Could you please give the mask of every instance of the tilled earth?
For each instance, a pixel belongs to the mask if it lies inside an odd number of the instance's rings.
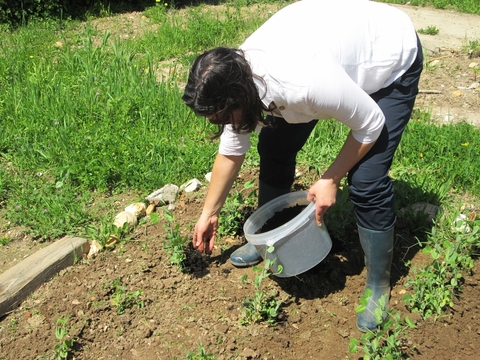
[[[240,236],[220,238],[210,258],[189,250],[184,272],[178,266],[169,264],[170,255],[165,248],[165,229],[179,224],[183,236],[188,236],[202,205],[205,188],[200,193],[183,197],[172,212],[176,220],[170,225],[162,221],[155,225],[148,221],[134,230],[132,239],[100,254],[95,258],[85,259],[61,272],[34,292],[19,308],[0,320],[0,359],[37,359],[44,355],[49,359],[60,342],[54,335],[58,319],[68,319],[68,336],[75,341],[69,359],[182,359],[190,352],[200,354],[199,346],[217,359],[342,359],[359,357],[348,353],[349,338],[360,338],[361,333],[356,330],[355,308],[363,290],[365,275],[363,256],[354,227],[348,224],[345,230],[352,235],[345,243],[334,240],[333,249],[324,261],[309,271],[296,277],[286,278],[271,277],[263,280],[261,288],[282,302],[279,320],[275,327],[264,323],[241,325],[241,320],[245,318],[244,302],[256,292],[253,281],[257,273],[252,268],[242,269],[233,267],[228,260],[230,253],[244,242]],[[406,222],[400,219],[396,236],[390,307],[409,316],[418,326],[401,334],[405,354],[416,359],[477,359],[476,348],[480,335],[480,311],[477,299],[480,295],[478,262],[472,276],[465,279],[464,290],[456,300],[454,309],[438,320],[423,320],[407,311],[402,299],[407,290],[403,284],[412,267],[406,267],[405,262],[410,259],[412,266],[425,264],[428,260],[415,246],[414,236]],[[122,290],[131,296],[122,300],[114,294]],[[240,180],[246,181],[256,175],[245,172]],[[117,201],[119,212],[127,202]],[[336,219],[326,218],[327,225]],[[163,210],[157,208],[161,220]]]

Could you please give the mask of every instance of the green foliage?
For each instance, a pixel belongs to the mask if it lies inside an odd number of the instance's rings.
[[[116,307],[119,314],[123,314],[128,309],[133,307],[144,308],[144,302],[141,298],[142,293],[143,295],[143,290],[138,290],[131,292],[127,292],[126,286],[122,286],[121,279],[115,279],[112,283],[110,288],[113,292],[111,296],[111,303]]]
[[[480,143],[480,131],[471,125],[464,123],[460,123],[449,125],[436,125],[422,119],[422,113],[415,112],[414,117],[407,126],[395,156],[395,161],[392,167],[393,178],[399,178],[412,184],[421,187],[424,193],[438,193],[453,189],[468,189],[473,193],[480,193],[480,163],[475,159],[480,159],[480,147],[474,145]],[[466,159],[473,159],[472,162]]]
[[[206,350],[201,343],[198,346],[198,352],[187,352],[186,356],[187,360],[215,360],[215,356],[212,354],[208,354]]]
[[[0,24],[5,24],[13,28],[20,26],[24,26],[30,22],[35,21],[51,20],[60,21],[70,18],[79,18],[84,19],[89,16],[95,15],[100,16],[108,15],[115,11],[130,10],[137,10],[143,6],[153,5],[153,0],[122,0],[118,1],[114,0],[77,0],[73,1],[61,0],[0,0]]]
[[[25,26],[30,19],[39,19],[58,18],[62,12],[64,0],[7,0],[0,0],[0,24],[6,24],[15,27],[21,25]]]
[[[445,9],[456,10],[462,12],[474,14],[480,14],[480,3],[476,0],[377,0],[380,2],[384,2],[396,4],[408,4],[414,6],[431,6],[438,9]]]
[[[3,245],[8,245],[12,240],[9,236],[4,236],[0,238],[0,245],[5,246]]]
[[[223,236],[236,235],[241,234],[243,224],[250,214],[252,213],[257,201],[257,199],[255,191],[250,191],[246,197],[239,191],[235,191],[235,193],[229,195],[221,211],[219,219],[219,225],[217,231],[218,236],[222,237]],[[244,184],[244,189],[246,190],[251,189],[254,185],[254,179]]]
[[[418,33],[428,35],[436,35],[439,33],[439,29],[435,26],[429,26],[426,28],[421,28],[417,30]]]
[[[90,202],[90,193],[84,193],[77,187],[68,182],[63,183],[57,182],[47,174],[40,171],[35,174],[20,171],[9,190],[9,197],[6,201],[6,208],[10,210],[7,215],[9,220],[14,224],[25,226],[32,237],[44,240],[60,237],[67,234],[74,234],[82,231],[82,227],[92,220],[91,216],[87,213],[84,204]]]
[[[480,40],[469,40],[467,45],[465,47],[465,51],[469,56],[471,58],[479,58],[480,56]],[[479,71],[480,71],[480,67],[478,64],[471,67],[474,72],[475,78],[474,80],[476,81],[476,77]]]
[[[182,236],[179,223],[174,223],[175,219],[174,215],[169,211],[165,209],[164,212],[165,220],[164,227],[166,235],[165,249],[170,256],[169,260],[170,264],[175,265],[179,267],[181,271],[185,271],[184,263],[187,258],[187,251],[186,246],[189,240],[189,235]]]
[[[70,337],[68,332],[69,328],[68,323],[69,318],[58,318],[55,330],[55,334],[56,338],[61,342],[54,346],[54,359],[57,360],[63,359],[67,359],[73,346],[75,342],[73,338]]]
[[[253,269],[257,274],[254,279],[255,293],[251,300],[248,296],[243,304],[244,310],[244,316],[240,322],[243,325],[257,323],[265,321],[271,326],[275,326],[280,312],[280,308],[283,302],[275,299],[275,295],[269,295],[263,290],[261,288],[262,281],[266,278],[270,276],[269,269],[275,262],[265,257],[264,266],[261,268],[254,266]],[[271,253],[275,250],[272,246],[265,250],[270,253]],[[282,267],[280,265],[277,272],[282,273]]]
[[[387,307],[387,295],[383,295],[378,301],[375,311],[375,319],[378,325],[376,331],[369,331],[361,336],[360,341],[355,338],[350,338],[349,349],[350,353],[354,354],[358,352],[360,346],[364,354],[363,359],[368,360],[394,360],[404,358],[405,355],[403,350],[405,345],[405,339],[408,335],[406,330],[414,328],[415,325],[408,317],[402,320],[400,312],[392,310],[387,311],[387,315],[384,320],[382,315],[385,311]],[[371,289],[367,289],[364,295],[360,300],[360,304],[356,309],[356,313],[361,313],[367,310],[368,299],[373,295]]]
[[[131,230],[131,226],[126,222],[122,227],[118,227],[112,223],[111,219],[108,215],[102,220],[101,220],[99,225],[92,224],[88,224],[85,229],[85,233],[86,237],[97,241],[103,248],[113,246],[115,243],[123,241]]]
[[[474,256],[478,256],[477,251],[480,244],[480,220],[475,220],[472,225],[474,229],[466,233],[453,234],[453,241],[448,231],[438,232],[434,227],[422,251],[433,259],[428,265],[420,269],[415,266],[412,270],[414,276],[407,278],[406,287],[411,291],[403,297],[409,310],[419,313],[424,319],[433,315],[437,318],[443,315],[447,309],[453,308],[453,300],[461,292],[464,276],[469,275],[474,265]]]

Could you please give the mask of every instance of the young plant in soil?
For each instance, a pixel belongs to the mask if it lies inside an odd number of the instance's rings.
[[[252,180],[247,182],[243,185],[244,189],[250,192],[245,196],[241,191],[237,191],[233,194],[229,195],[224,205],[220,214],[220,219],[219,226],[216,233],[221,237],[226,236],[236,235],[240,233],[242,229],[242,225],[252,212],[257,200],[256,194],[254,190],[250,190],[254,185],[254,180]]]
[[[368,360],[378,360],[382,359],[391,360],[404,358],[406,354],[404,352],[405,337],[407,336],[406,330],[414,328],[415,324],[407,317],[402,321],[400,311],[391,310],[387,311],[387,315],[384,320],[382,314],[386,308],[387,297],[384,295],[378,301],[377,307],[374,313],[378,326],[376,331],[369,331],[361,336],[360,341],[354,337],[350,339],[349,347],[350,353],[355,354],[359,349],[359,344],[361,344],[364,354],[363,359]],[[367,308],[368,300],[372,295],[371,289],[367,289],[364,295],[360,300],[360,304],[356,309],[357,314],[365,311],[369,311]]]
[[[201,342],[198,346],[198,353],[192,352],[188,352],[186,356],[186,360],[215,360],[215,355],[211,354],[208,354],[202,343]],[[177,358],[175,356],[174,360]]]
[[[165,247],[168,254],[170,254],[170,264],[178,266],[182,272],[184,271],[183,264],[187,258],[186,251],[185,247],[188,241],[188,236],[182,236],[180,230],[180,224],[173,225],[175,218],[171,212],[165,209],[164,214],[166,221],[164,225],[166,236],[167,241],[165,243]]]
[[[126,309],[131,308],[135,306],[141,309],[144,308],[144,302],[140,298],[143,293],[143,290],[138,290],[131,292],[126,291],[126,287],[121,285],[121,279],[117,279],[113,281],[111,288],[115,291],[114,292],[111,297],[112,304],[116,307],[119,314],[125,313]]]
[[[244,325],[262,322],[264,321],[272,326],[276,325],[282,303],[280,300],[276,300],[273,294],[269,295],[263,290],[261,290],[261,285],[263,280],[271,275],[269,268],[273,265],[274,261],[266,258],[263,268],[254,266],[253,270],[258,273],[255,277],[254,284],[256,291],[252,299],[251,300],[248,296],[243,304],[244,310],[244,316],[240,323]],[[266,251],[270,253],[274,251],[274,247],[269,247]],[[246,274],[242,279],[242,281],[246,281]],[[281,265],[279,267],[279,274],[282,270]]]
[[[55,345],[54,350],[54,359],[57,360],[63,359],[67,359],[70,352],[75,342],[73,338],[70,338],[68,331],[68,327],[67,323],[69,319],[67,318],[59,318],[56,325],[55,334],[56,338],[61,342],[59,344]]]
[[[422,250],[425,254],[429,254],[433,261],[421,269],[413,268],[413,277],[407,277],[406,287],[412,290],[404,296],[404,300],[409,310],[419,313],[424,319],[433,315],[437,318],[444,314],[445,310],[454,306],[453,300],[462,290],[465,275],[469,275],[474,265],[474,259],[477,255],[477,250],[480,243],[479,237],[480,229],[480,220],[473,220],[465,224],[470,230],[470,224],[473,229],[467,232],[460,230],[453,241],[450,236],[443,237],[441,233],[437,233],[437,229],[434,226],[427,242]]]

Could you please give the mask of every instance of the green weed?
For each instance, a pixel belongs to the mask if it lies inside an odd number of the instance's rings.
[[[255,191],[250,191],[246,197],[242,193],[241,191],[237,191],[233,194],[229,194],[220,214],[219,225],[217,231],[218,236],[222,237],[232,235],[239,235],[242,231],[242,226],[246,219],[253,211],[257,200]],[[254,179],[244,184],[244,189],[251,189],[254,185]]]
[[[470,40],[466,46],[465,48],[465,52],[469,55],[470,58],[476,58],[480,57],[480,40]],[[478,65],[476,68],[476,69],[478,73]]]
[[[164,244],[166,251],[170,256],[169,260],[170,264],[178,266],[182,272],[186,270],[184,264],[187,258],[188,250],[186,246],[189,240],[189,235],[182,236],[180,229],[180,224],[178,223],[175,224],[175,218],[173,214],[169,211],[165,209],[164,212],[165,221],[164,225],[166,240]]]
[[[0,244],[1,246],[8,245],[12,240],[11,236],[5,235],[0,238]]]
[[[126,238],[126,237],[131,230],[131,226],[127,223],[126,223],[120,228],[113,224],[112,219],[107,214],[98,226],[91,224],[87,225],[85,229],[85,235],[86,237],[97,241],[103,248],[112,246],[117,243],[122,243]]]
[[[263,290],[261,288],[262,281],[266,278],[270,276],[269,268],[273,265],[274,261],[265,257],[264,266],[260,267],[254,266],[253,269],[257,274],[254,280],[255,293],[252,299],[247,297],[243,304],[244,311],[244,315],[240,322],[243,325],[262,322],[264,321],[272,326],[276,325],[282,303],[282,301],[275,299],[275,295],[269,295]],[[272,246],[265,250],[270,253],[271,253],[275,250]],[[279,273],[283,270],[280,264],[277,269]],[[246,277],[241,280],[245,281]]]
[[[196,352],[187,352],[186,356],[187,360],[215,360],[215,356],[212,354],[208,354],[206,350],[201,343],[198,346],[198,351]]]
[[[439,29],[435,26],[429,26],[426,28],[421,28],[417,30],[418,33],[428,35],[436,35],[439,33]]]
[[[68,332],[69,328],[68,323],[69,318],[68,317],[64,318],[58,318],[55,330],[55,334],[56,338],[60,341],[53,349],[54,353],[54,359],[57,360],[63,359],[67,359],[73,347],[75,340],[71,338]]]
[[[123,314],[128,309],[133,307],[144,308],[144,302],[141,298],[144,290],[137,290],[132,292],[128,292],[125,286],[121,286],[121,279],[115,279],[111,285],[111,289],[113,292],[111,295],[111,303],[116,307],[119,314]]]
[[[411,292],[403,297],[409,310],[419,313],[424,319],[432,316],[441,317],[448,308],[453,308],[454,304],[453,300],[460,294],[464,277],[469,274],[474,265],[473,257],[478,255],[477,250],[480,243],[480,221],[476,220],[473,226],[473,230],[468,233],[457,234],[453,239],[446,236],[449,232],[438,233],[436,228],[433,228],[428,240],[421,252],[431,255],[432,261],[428,265],[420,269],[414,266],[412,270],[413,277],[407,277],[406,286]]]
[[[180,230],[180,223],[174,224],[175,218],[172,212],[168,210],[164,210],[164,216],[165,220],[164,227],[166,234],[166,240],[165,247],[167,251],[171,256],[170,259],[170,263],[176,265],[181,265],[186,258],[184,248],[187,242],[187,238],[182,236]]]
[[[13,335],[18,331],[18,320],[15,318],[13,318],[8,325],[9,332]]]
[[[360,341],[355,338],[350,338],[349,349],[350,353],[354,354],[358,352],[360,346],[364,354],[363,359],[368,360],[394,360],[404,358],[405,339],[408,335],[407,330],[415,327],[415,324],[407,317],[402,321],[400,311],[389,310],[384,320],[382,314],[386,308],[387,295],[383,295],[378,301],[374,314],[378,326],[376,330],[367,332],[361,336]],[[361,313],[367,310],[368,299],[373,295],[371,289],[367,289],[364,295],[360,300],[360,304],[355,311]]]

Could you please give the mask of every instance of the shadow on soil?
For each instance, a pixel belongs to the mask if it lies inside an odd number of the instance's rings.
[[[337,203],[329,212],[325,220],[333,242],[332,249],[328,256],[319,264],[310,270],[295,277],[287,278],[272,277],[284,291],[295,297],[309,299],[324,298],[331,294],[344,290],[348,276],[359,276],[364,269],[364,255],[358,239],[358,232],[356,228],[352,205],[348,200],[347,190],[339,193]],[[395,181],[396,194],[402,198],[396,200],[401,207],[398,213],[398,218],[395,229],[394,253],[391,276],[392,287],[409,273],[409,261],[413,259],[420,249],[420,244],[425,242],[432,225],[432,217],[421,211],[408,209],[412,204],[407,199],[415,199],[415,201],[435,205],[439,205],[439,199],[436,194],[424,192],[421,188],[412,188],[408,183],[401,181]]]

